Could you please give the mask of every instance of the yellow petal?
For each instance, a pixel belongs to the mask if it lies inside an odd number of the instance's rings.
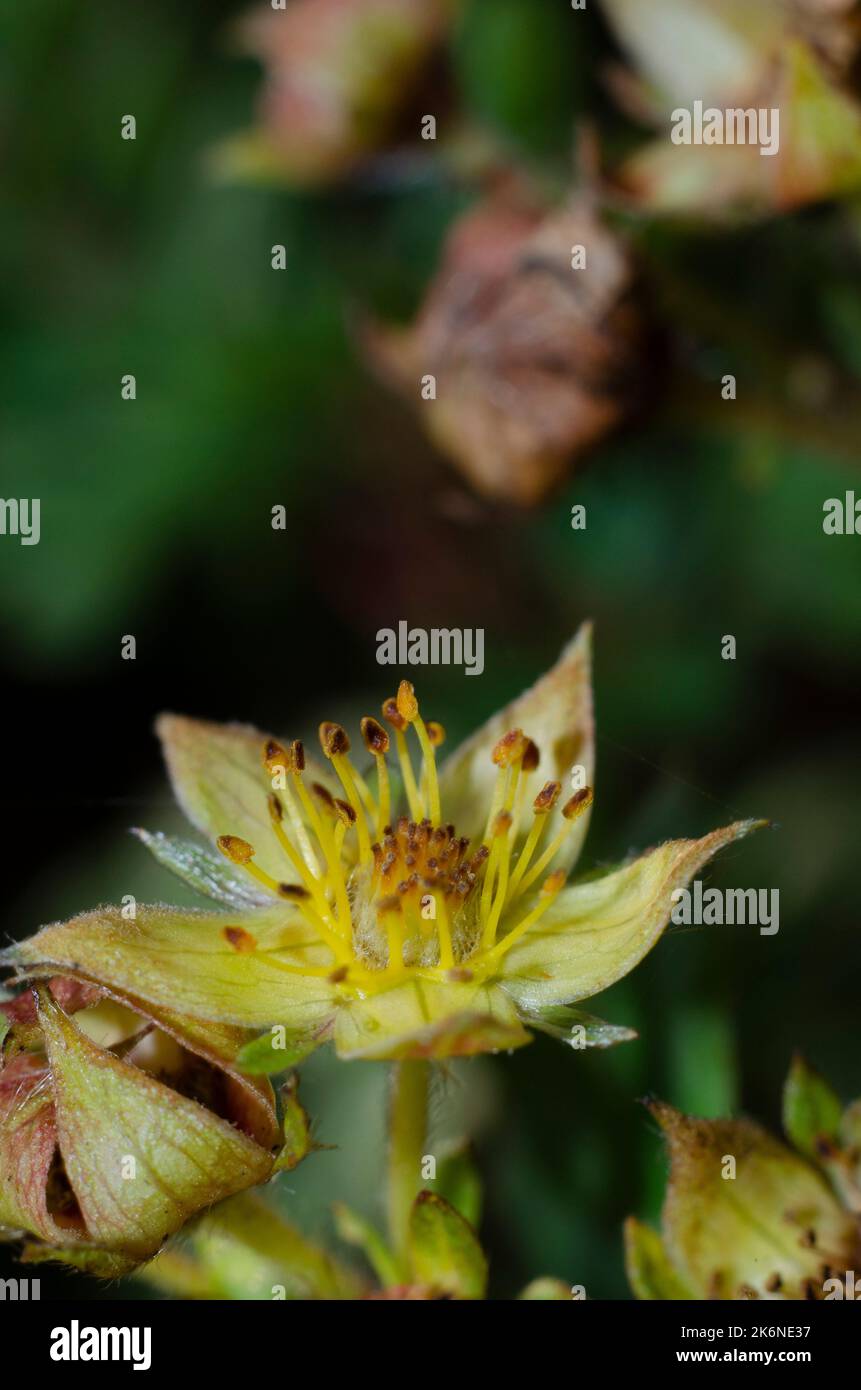
[[[341,1058],[366,1060],[441,1058],[512,1049],[530,1041],[530,1035],[523,1027],[512,1004],[501,990],[484,985],[442,984],[419,979],[340,1007],[335,1024],[335,1044]]]
[[[444,818],[454,823],[458,833],[476,840],[482,836],[498,773],[490,755],[495,744],[509,729],[520,728],[540,749],[540,763],[532,778],[536,793],[546,780],[561,780],[564,793],[548,819],[544,841],[547,845],[562,825],[561,809],[572,789],[571,772],[574,764],[583,766],[587,785],[594,783],[594,728],[591,681],[591,626],[585,623],[562,653],[557,663],[530,689],[498,713],[454,752],[441,769],[440,784]],[[570,869],[579,853],[588,828],[588,811],[579,818],[555,859],[552,867]],[[525,802],[515,834],[526,832],[532,823],[531,798]]]
[[[763,822],[750,820],[732,824],[699,840],[671,841],[647,853],[622,868],[599,879],[564,889],[544,916],[504,955],[500,973],[508,992],[524,1008],[537,1011],[550,1004],[570,1003],[597,994],[631,971],[658,940],[671,914],[673,891],[686,885],[717,851],[747,834]]]
[[[25,975],[30,967],[48,967],[99,983],[119,996],[199,1019],[261,1029],[276,1021],[298,1029],[317,1025],[332,1013],[333,988],[323,979],[291,973],[279,968],[279,962],[293,966],[323,964],[330,958],[327,950],[312,942],[308,928],[286,907],[247,916],[187,912],[160,906],[138,905],[136,920],[125,920],[119,908],[109,907],[89,912],[45,929],[2,954]],[[259,949],[252,952],[237,951],[224,933],[231,924],[249,930]]]
[[[272,1155],[227,1122],[87,1040],[44,990],[40,998],[39,1013],[50,1069],[60,1149],[90,1243],[143,1258],[151,1254],[195,1212],[214,1201],[266,1180],[272,1170]]]
[[[164,713],[156,723],[176,798],[191,823],[213,840],[228,834],[248,841],[255,848],[255,863],[280,882],[286,875],[290,865],[272,830],[267,797],[273,785],[262,764],[262,751],[268,736],[251,726],[236,724],[221,725]],[[306,781],[324,783],[335,796],[340,794],[325,770],[306,753]]]

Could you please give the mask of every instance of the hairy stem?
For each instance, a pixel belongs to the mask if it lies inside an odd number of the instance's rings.
[[[391,1071],[389,1109],[388,1216],[391,1242],[404,1277],[408,1278],[407,1243],[410,1210],[421,1186],[421,1166],[426,1140],[429,1085],[429,1063],[422,1061],[402,1061],[393,1063]]]

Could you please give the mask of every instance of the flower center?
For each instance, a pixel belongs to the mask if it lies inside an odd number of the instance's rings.
[[[564,871],[550,872],[517,913],[517,904],[550,867],[572,825],[592,801],[592,791],[585,787],[564,804],[559,832],[550,838],[546,826],[562,791],[559,781],[547,781],[533,801],[534,822],[515,856],[517,833],[528,783],[541,758],[536,745],[518,729],[507,733],[492,750],[497,776],[483,837],[477,848],[442,820],[435,751],[446,737],[441,725],[422,720],[412,684],[402,681],[397,696],[384,702],[382,713],[394,737],[372,716],[361,720],[362,738],[376,765],[373,789],[350,760],[350,740],[342,726],[328,722],[320,725],[320,743],[345,793],[339,798],[319,782],[306,786],[304,748],[298,741],[286,748],[270,739],[263,748],[263,764],[273,784],[268,803],[273,830],[295,878],[281,883],[255,863],[255,847],[231,834],[219,837],[218,849],[276,895],[292,901],[334,958],[329,966],[283,965],[287,971],[324,976],[348,993],[375,993],[413,976],[452,981],[482,980],[493,974],[506,952],[546,911],[565,882]],[[388,758],[393,740],[409,813],[392,822]],[[417,737],[421,758],[417,775],[405,736],[411,728]],[[243,932],[242,944],[235,949],[256,949],[252,938]]]

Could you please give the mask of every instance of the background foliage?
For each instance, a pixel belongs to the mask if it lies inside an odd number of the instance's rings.
[[[420,435],[411,414],[370,379],[351,340],[350,319],[361,305],[404,314],[417,302],[465,189],[434,172],[381,189],[358,184],[316,196],[212,183],[205,152],[249,118],[259,71],[229,51],[229,22],[239,7],[221,0],[118,6],[105,0],[3,0],[0,114],[3,137],[0,493],[42,498],[42,543],[0,542],[0,656],[8,716],[3,785],[7,830],[5,931],[13,937],[99,901],[174,895],[125,827],[171,828],[174,816],[150,726],[160,708],[308,733],[320,717],[356,718],[390,692],[374,657],[378,626],[485,626],[488,664],[480,681],[443,668],[422,673],[420,694],[454,740],[543,670],[584,616],[595,618],[599,765],[597,801],[584,869],[671,835],[697,834],[736,815],[768,815],[777,825],[722,859],[715,884],[780,888],[781,930],[774,938],[740,926],[671,932],[642,968],[595,1008],[640,1029],[641,1039],[610,1054],[580,1057],[543,1038],[515,1056],[458,1067],[446,1083],[456,1129],[472,1129],[487,1186],[483,1230],[496,1294],[508,1295],[538,1272],[586,1284],[589,1296],[626,1298],[620,1224],[628,1212],[656,1215],[664,1180],[655,1127],[633,1099],[649,1091],[708,1116],[740,1107],[776,1124],[781,1080],[797,1046],[848,1095],[858,1093],[856,846],[859,838],[857,708],[861,620],[858,538],[822,535],[822,502],[855,484],[861,337],[859,206],[848,200],[734,229],[628,220],[649,274],[667,365],[641,418],[584,459],[561,493],[527,515],[475,500]],[[606,118],[610,142],[626,139],[598,78],[613,44],[595,8],[573,20],[560,0],[472,0],[455,43],[462,104],[540,166],[564,174],[575,121]],[[324,1230],[336,1196],[372,1213],[384,1103],[379,1069],[313,1059],[304,1086],[320,1139],[337,1145],[278,1182],[277,1201],[308,1230]],[[742,382],[739,402],[721,404],[715,382],[730,369]],[[823,405],[774,383],[826,383]],[[272,243],[289,247],[288,272],[269,270]],[[122,113],[137,114],[138,141],[119,141]],[[138,376],[138,401],[119,400],[122,373]],[[73,1281],[84,1297],[136,1294]],[[43,1273],[53,1292],[72,1291],[73,1275]],[[587,504],[587,531],[570,530],[573,503]],[[287,506],[287,533],[270,530],[270,508]],[[738,637],[738,660],[720,660],[724,633]],[[137,636],[137,661],[120,660],[122,635]]]

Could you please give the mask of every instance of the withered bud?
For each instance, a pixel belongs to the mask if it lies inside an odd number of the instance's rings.
[[[407,722],[401,715],[398,708],[397,699],[394,697],[390,697],[383,702],[381,709],[382,717],[397,730],[403,732],[407,726]]]
[[[407,680],[402,680],[399,686],[396,701],[397,710],[402,719],[408,724],[413,722],[418,715],[419,709],[413,684]]]
[[[245,864],[253,859],[255,852],[254,847],[246,841],[238,837],[230,835],[224,835],[217,838],[217,846],[223,855],[236,864]]]
[[[544,814],[550,811],[556,803],[561,793],[561,783],[557,781],[548,781],[535,798],[533,804],[533,809],[536,814]]]
[[[336,812],[340,820],[348,827],[355,823],[356,819],[356,813],[352,806],[347,802],[339,798],[333,798],[333,804]]]
[[[299,740],[293,740],[291,744],[292,764],[293,771],[302,772],[305,768],[305,755],[303,743]]]
[[[588,786],[578,791],[567,801],[562,809],[562,815],[569,820],[574,820],[586,810],[593,802],[593,790]]]
[[[325,721],[319,725],[319,736],[322,749],[326,757],[331,759],[337,756],[347,754],[350,750],[350,740],[343,727],[333,722]]]
[[[361,721],[361,732],[366,747],[369,752],[376,756],[384,755],[389,751],[390,741],[388,733],[377,720],[369,716],[365,716]]]

